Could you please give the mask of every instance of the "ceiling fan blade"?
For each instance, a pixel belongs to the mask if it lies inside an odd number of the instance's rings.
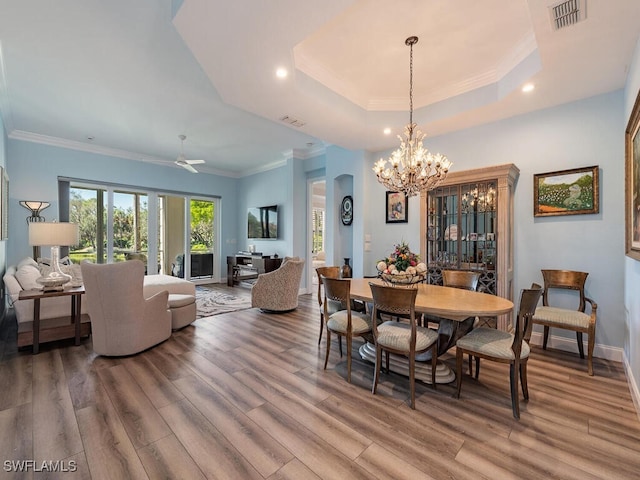
[[[193,173],[198,173],[198,171],[188,163],[186,161],[182,160],[177,160],[175,163],[180,166]]]
[[[204,164],[205,162],[205,160],[200,159],[194,160],[190,160],[184,159],[184,161],[188,164],[192,165],[197,164]]]

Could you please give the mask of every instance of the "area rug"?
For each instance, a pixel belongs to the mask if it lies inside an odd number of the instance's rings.
[[[239,287],[234,288],[232,293],[224,289],[213,286],[197,285],[196,291],[197,318],[206,317],[251,308],[251,295],[250,290]]]

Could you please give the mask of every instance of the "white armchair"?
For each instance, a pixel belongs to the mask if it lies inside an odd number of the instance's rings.
[[[164,290],[145,300],[143,293],[144,264],[139,259],[111,264],[102,264],[82,263],[82,272],[86,293],[87,310],[91,320],[94,351],[100,355],[113,356],[131,355],[147,349],[160,343],[170,337],[172,329],[171,314],[168,308],[168,291]]]
[[[285,259],[279,268],[271,272],[260,274],[251,291],[252,303],[252,307],[256,307],[268,312],[285,312],[293,310],[298,307],[298,296],[301,279],[305,261],[296,257]]]

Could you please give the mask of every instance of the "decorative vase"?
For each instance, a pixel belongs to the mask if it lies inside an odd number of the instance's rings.
[[[352,269],[349,263],[350,262],[350,258],[344,258],[345,263],[341,266],[340,270],[340,274],[341,278],[351,278],[352,276]]]

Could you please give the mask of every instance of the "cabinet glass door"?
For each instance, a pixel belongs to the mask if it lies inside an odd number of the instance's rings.
[[[497,181],[447,186],[438,188],[429,193],[427,201],[427,260],[429,271],[429,283],[442,284],[441,270],[445,269],[468,270],[477,270],[483,272],[480,281],[480,290],[495,293],[495,271],[497,218],[496,214],[497,196]]]

